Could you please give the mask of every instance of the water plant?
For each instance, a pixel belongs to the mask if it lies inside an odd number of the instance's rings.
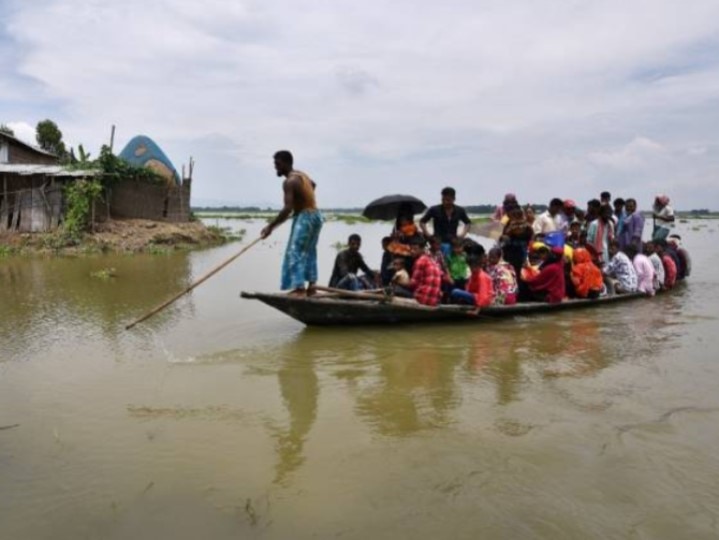
[[[117,277],[116,271],[114,267],[108,267],[95,272],[91,272],[90,275],[93,278],[101,279],[102,280],[106,280]]]

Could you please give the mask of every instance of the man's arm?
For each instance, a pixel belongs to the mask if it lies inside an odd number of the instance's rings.
[[[367,266],[366,262],[364,260],[363,256],[360,254],[358,254],[358,263],[359,269],[360,269],[367,275],[374,279],[375,277],[375,272]]]
[[[426,225],[433,217],[432,212],[432,208],[430,207],[425,214],[420,220],[420,226],[421,230],[425,237],[430,236]]]
[[[471,221],[467,214],[465,209],[463,207],[460,215],[459,219],[463,224],[461,232],[458,230],[457,236],[460,238],[465,238],[470,230]]]
[[[293,211],[294,201],[294,182],[288,179],[283,183],[284,199],[284,205],[282,209],[275,218],[275,219],[262,229],[261,234],[261,238],[267,238],[277,226],[286,221]]]

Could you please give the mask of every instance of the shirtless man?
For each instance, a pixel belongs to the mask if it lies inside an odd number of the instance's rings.
[[[323,220],[322,216],[317,208],[314,194],[315,184],[306,174],[293,168],[293,156],[289,151],[281,150],[274,154],[274,164],[277,175],[286,177],[283,182],[284,206],[272,222],[262,229],[261,238],[267,238],[276,227],[292,216],[292,227],[282,266],[281,290],[290,290],[290,295],[310,295],[315,293],[314,287],[317,280],[317,244]],[[308,285],[305,290],[305,281]]]

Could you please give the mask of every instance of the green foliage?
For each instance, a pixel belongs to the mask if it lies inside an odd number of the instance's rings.
[[[12,255],[17,251],[13,247],[5,245],[0,245],[0,258],[8,257],[8,256]]]
[[[67,208],[64,219],[63,230],[67,237],[73,240],[78,241],[81,235],[87,228],[89,223],[92,207],[95,202],[101,195],[103,188],[102,184],[97,180],[91,180],[81,179],[67,185],[65,189],[65,197],[67,204]]]
[[[117,277],[116,271],[114,267],[108,267],[95,272],[90,272],[90,277],[99,279],[103,280],[107,280]]]
[[[215,236],[223,242],[242,241],[246,233],[246,229],[241,229],[234,231],[229,227],[222,227],[214,225],[210,225],[206,227],[208,231],[211,235]]]
[[[47,119],[40,122],[36,125],[36,140],[40,148],[53,153],[62,159],[67,157],[67,153],[64,142],[62,140],[62,133],[54,121]]]
[[[168,246],[151,243],[146,247],[144,251],[149,254],[154,255],[169,255],[174,252],[174,247],[168,247]]]
[[[103,172],[106,183],[122,179],[134,179],[150,183],[161,184],[165,182],[162,176],[148,168],[135,166],[120,158],[114,155],[108,145],[103,145],[100,151],[100,155],[96,162],[88,162],[91,163],[96,163],[98,168]]]
[[[13,136],[15,135],[14,130],[5,124],[0,124],[0,133],[4,133],[8,135]]]

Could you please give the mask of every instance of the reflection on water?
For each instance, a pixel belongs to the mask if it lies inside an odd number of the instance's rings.
[[[289,416],[289,426],[277,429],[275,435],[277,443],[278,460],[274,482],[281,484],[285,484],[289,475],[304,463],[303,449],[308,435],[316,418],[319,389],[318,377],[315,372],[311,356],[305,353],[292,357],[284,358],[278,373],[279,384],[281,395]]]
[[[504,321],[397,327],[306,328],[259,303],[237,299],[239,289],[272,289],[276,284],[282,245],[278,240],[261,245],[160,316],[127,333],[121,327],[238,250],[237,246],[169,256],[0,260],[0,429],[0,459],[0,520],[3,538],[194,538],[402,537],[571,538],[716,538],[719,462],[716,455],[719,402],[716,398],[719,280],[711,271],[719,262],[719,253],[692,247],[696,270],[689,287],[655,300]],[[329,223],[322,235],[325,246],[345,239],[356,227]],[[361,225],[368,253],[385,232],[381,226]],[[105,282],[88,277],[91,272],[114,266],[119,277]],[[323,253],[322,268],[331,263],[332,251]]]

